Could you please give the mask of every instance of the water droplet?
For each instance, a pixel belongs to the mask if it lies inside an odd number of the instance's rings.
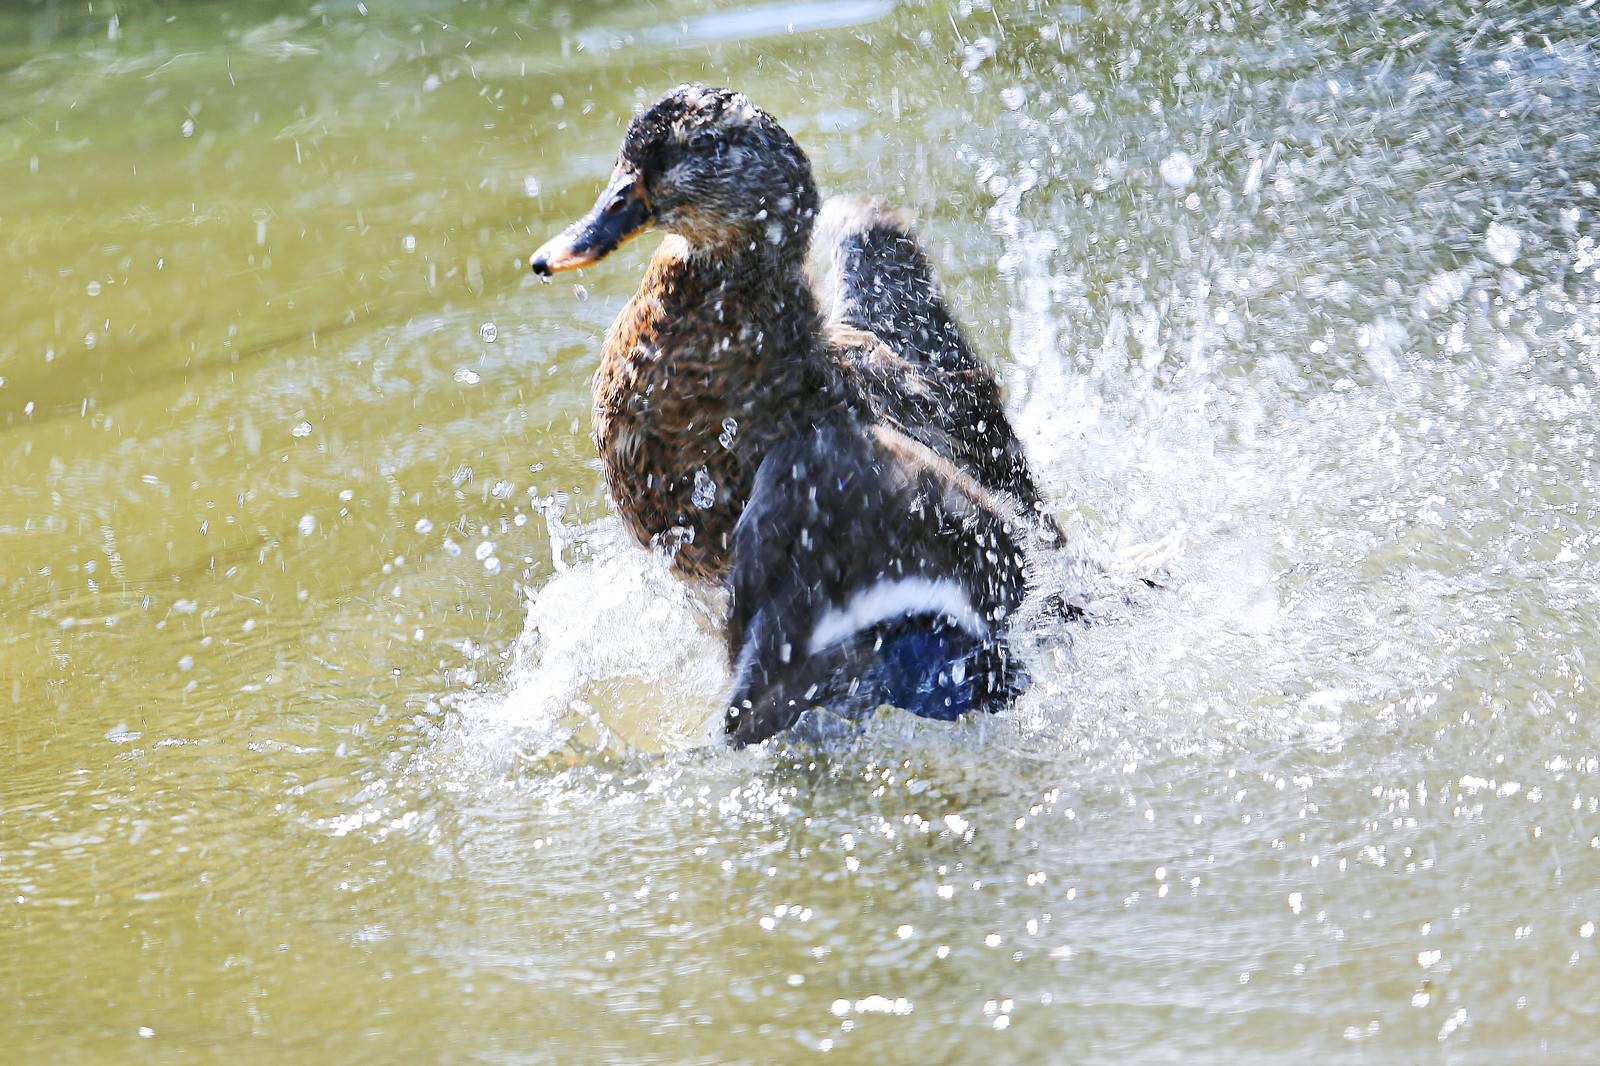
[[[1162,161],[1159,168],[1162,179],[1167,186],[1174,189],[1186,188],[1195,178],[1195,168],[1191,157],[1185,152],[1179,151],[1171,154]]]
[[[715,505],[717,486],[710,476],[706,469],[702,467],[696,471],[694,487],[691,496],[692,503],[699,509],[709,509]]]
[[[294,437],[299,438],[303,438],[309,436],[312,432],[312,427],[308,421],[301,421],[294,426],[291,432]]]
[[[1025,92],[1022,88],[1014,86],[1002,89],[999,95],[1002,103],[1009,110],[1019,110],[1025,105],[1027,97]]]
[[[132,729],[125,723],[120,723],[105,733],[105,738],[114,743],[121,744],[135,741],[141,737],[141,732]]]
[[[722,432],[719,436],[719,443],[726,449],[732,448],[738,433],[738,424],[736,420],[730,417],[723,420],[722,425]]]
[[[86,292],[88,296],[93,297],[97,296],[101,293],[102,289],[101,283],[97,281],[89,281],[86,286]]]
[[[402,246],[405,252],[414,252],[416,248],[417,242],[414,235],[408,234],[402,238]]]
[[[481,339],[486,343],[492,343],[496,341],[497,337],[497,326],[492,322],[485,322],[480,326],[479,333]]]
[[[684,546],[693,543],[695,539],[695,531],[693,527],[683,526],[676,526],[663,531],[655,537],[655,542],[668,558],[675,557]]]
[[[1511,266],[1520,255],[1523,241],[1521,234],[1511,227],[1499,222],[1494,222],[1488,226],[1485,235],[1485,248],[1491,258],[1497,263],[1503,266]]]
[[[424,517],[417,520],[414,526],[415,532],[419,534],[428,534],[433,528],[433,523],[428,518]]]
[[[482,561],[488,558],[494,553],[495,545],[490,541],[485,540],[480,543],[475,550],[474,555],[477,560]]]
[[[485,571],[490,574],[498,573],[501,568],[501,561],[496,556],[491,556],[483,560],[483,567]]]
[[[475,385],[479,383],[481,379],[479,375],[474,371],[465,367],[456,369],[454,376],[454,380],[459,383],[470,385]]]
[[[961,67],[961,73],[968,76],[996,54],[996,44],[992,38],[985,36],[977,39],[963,48],[963,59]]]
[[[297,526],[299,533],[303,536],[308,536],[314,532],[317,526],[317,521],[314,515],[306,514],[299,519]]]
[[[460,556],[461,548],[457,543],[447,537],[443,543],[443,547],[447,555],[454,557]]]
[[[187,138],[192,137],[195,131],[195,124],[193,119],[185,119],[181,127],[182,137]]]
[[[573,289],[575,297],[580,301],[586,301],[589,297],[589,293],[585,286],[578,284],[574,284]]]
[[[541,188],[539,181],[534,176],[526,176],[524,179],[524,190],[526,197],[533,198],[540,196]]]

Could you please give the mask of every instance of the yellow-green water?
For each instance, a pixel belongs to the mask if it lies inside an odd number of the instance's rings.
[[[686,5],[8,3],[0,13],[0,1031],[7,1061],[788,1061],[826,1054],[849,1061],[1586,1061],[1600,1032],[1599,431],[1599,10],[1593,4],[1219,3]],[[1036,634],[1034,689],[1011,716],[948,728],[886,716],[855,738],[734,755],[705,744],[723,677],[713,599],[685,596],[610,518],[588,433],[588,385],[602,331],[639,276],[648,241],[571,282],[535,285],[516,260],[590,203],[634,107],[691,78],[737,86],[780,117],[810,151],[825,190],[876,194],[915,208],[955,305],[1008,383],[1019,426],[1076,539],[1100,551],[1186,529],[1163,592],[1104,587],[1092,627]]]

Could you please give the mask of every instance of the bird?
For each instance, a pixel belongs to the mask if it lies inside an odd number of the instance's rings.
[[[731,595],[726,638],[733,679],[723,729],[735,746],[757,743],[788,729],[806,709],[822,706],[854,718],[886,702],[934,719],[1005,708],[1027,685],[1026,673],[1007,643],[1007,624],[1029,590],[1030,551],[1062,540],[1003,406],[998,380],[977,357],[946,305],[906,216],[874,202],[840,197],[823,204],[805,151],[773,117],[736,91],[690,83],[672,90],[631,120],[610,178],[593,209],[529,256],[531,271],[542,276],[593,265],[647,229],[665,232],[638,288],[606,332],[593,385],[594,436],[617,511],[634,539],[665,552],[677,577],[727,586]],[[831,265],[831,291],[815,283],[806,264],[813,243],[824,246]]]

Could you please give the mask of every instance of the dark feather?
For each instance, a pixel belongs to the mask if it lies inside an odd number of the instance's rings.
[[[1014,525],[978,487],[949,476],[948,463],[893,431],[846,423],[820,427],[784,441],[769,452],[756,475],[752,496],[734,533],[733,602],[728,634],[736,678],[725,727],[737,744],[758,742],[786,728],[807,708],[823,704],[843,714],[863,713],[887,702],[929,717],[950,719],[968,711],[1001,709],[1026,685],[1026,676],[1007,651],[1004,624],[1026,593],[1027,573]]]
[[[1004,409],[999,383],[976,355],[940,295],[930,267],[903,215],[870,203],[836,197],[824,206],[817,239],[828,246],[835,281],[827,316],[834,349],[877,416],[952,459],[988,487],[1015,496],[1048,539],[1059,540],[1061,533],[1040,495],[1021,444]]]

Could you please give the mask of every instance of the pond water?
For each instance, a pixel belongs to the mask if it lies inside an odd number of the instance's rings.
[[[1600,281],[1600,6],[1557,4],[1403,0],[793,4],[35,3],[0,10],[0,820],[0,1036],[14,1061],[789,1061],[1219,1061],[1581,1061],[1600,1034]],[[545,287],[518,260],[593,201],[632,110],[685,79],[733,85],[778,116],[810,152],[825,191],[877,195],[914,209],[955,307],[1002,378],[1031,453],[1076,543],[1098,553],[1181,533],[1160,591],[1099,581],[1091,626],[1033,634],[1034,689],[1010,715],[950,727],[885,713],[854,737],[733,754],[706,742],[725,676],[714,597],[679,589],[610,514],[587,427],[600,335],[639,277],[653,240]]]

